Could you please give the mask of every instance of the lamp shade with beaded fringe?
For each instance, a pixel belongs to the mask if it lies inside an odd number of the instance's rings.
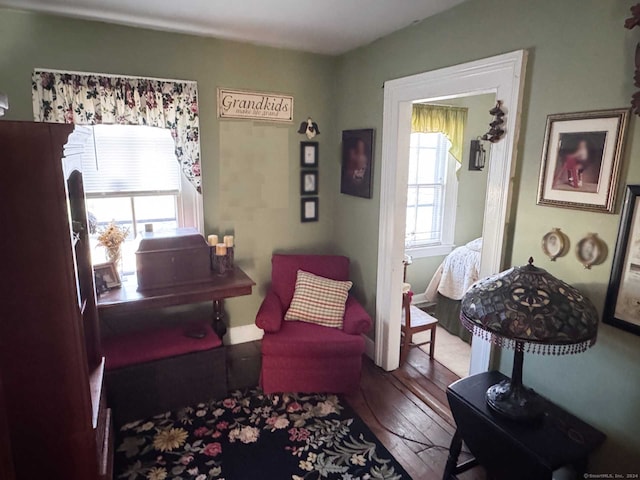
[[[595,344],[599,319],[597,311],[589,299],[575,288],[558,279],[546,271],[533,265],[533,259],[529,258],[529,265],[514,267],[479,281],[462,298],[460,319],[464,326],[473,333],[499,346],[531,353],[561,355],[583,352]]]

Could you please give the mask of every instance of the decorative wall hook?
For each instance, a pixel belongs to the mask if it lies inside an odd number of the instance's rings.
[[[630,8],[632,16],[626,19],[624,25],[628,29],[632,29],[640,24],[640,2]],[[640,88],[640,42],[636,46],[634,62],[635,66],[634,81],[634,85],[638,88]],[[640,90],[632,95],[631,101],[632,113],[640,116]]]
[[[632,16],[626,19],[624,24],[625,28],[630,29],[640,25],[640,3],[631,7],[630,9]]]
[[[480,138],[483,140],[495,143],[499,141],[505,133],[505,130],[501,127],[504,123],[504,119],[505,113],[502,109],[502,101],[498,100],[495,107],[488,112],[493,116],[494,116],[494,120],[489,124],[490,130]]]
[[[313,122],[311,117],[308,117],[307,121],[301,122],[300,127],[298,133],[302,134],[306,134],[309,139],[311,139],[320,134],[320,132],[317,123]]]

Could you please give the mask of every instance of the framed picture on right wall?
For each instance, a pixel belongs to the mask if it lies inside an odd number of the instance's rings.
[[[538,204],[607,213],[613,213],[615,208],[615,199],[629,113],[628,108],[607,110],[549,115],[547,119],[538,192]]]
[[[640,336],[640,185],[629,185],[626,192],[613,261],[612,270],[603,313],[603,322],[617,327]]]

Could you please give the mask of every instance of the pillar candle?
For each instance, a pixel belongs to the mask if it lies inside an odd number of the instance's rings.
[[[228,247],[233,247],[234,245],[234,236],[230,235],[224,236],[224,240],[223,238],[224,244]]]
[[[218,243],[218,235],[209,235],[208,238],[208,242],[209,246],[216,246]]]
[[[216,246],[216,255],[219,256],[225,256],[227,252],[227,246],[223,243],[218,243]]]

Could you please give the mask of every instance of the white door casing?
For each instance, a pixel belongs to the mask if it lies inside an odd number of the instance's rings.
[[[483,231],[484,242],[481,257],[481,278],[498,272],[503,268],[505,236],[507,228],[518,139],[523,88],[527,51],[521,50],[513,52],[385,82],[384,93],[381,181],[376,309],[375,363],[386,370],[398,368],[401,331],[401,300],[408,173],[409,146],[412,103],[424,100],[443,100],[448,98],[493,93],[503,102],[503,109],[506,113],[505,137],[491,146]],[[489,369],[491,349],[490,344],[475,336],[472,347],[470,375]],[[487,111],[487,129],[491,118]]]

